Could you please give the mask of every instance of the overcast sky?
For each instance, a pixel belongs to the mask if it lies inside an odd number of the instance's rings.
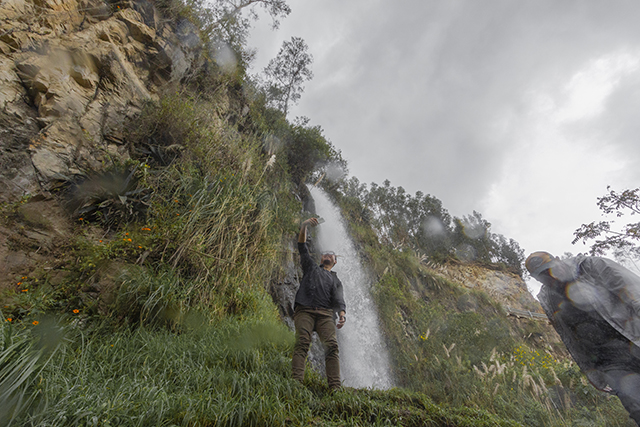
[[[249,44],[258,49],[251,73],[259,73],[277,53],[283,41],[302,36],[314,58],[312,80],[308,82],[299,104],[290,108],[289,119],[306,115],[342,153],[349,164],[349,174],[366,183],[381,183],[386,179],[412,193],[419,191],[436,196],[452,215],[460,217],[477,209],[492,225],[492,231],[516,239],[527,254],[542,249],[558,255],[588,251],[582,244],[571,245],[572,234],[581,224],[602,219],[595,201],[611,187],[616,190],[638,187],[640,171],[640,117],[640,1],[621,1],[405,0],[289,0],[292,13],[282,21],[279,31],[271,31],[265,18],[256,25]]]

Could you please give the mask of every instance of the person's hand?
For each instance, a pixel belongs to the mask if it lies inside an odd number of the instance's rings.
[[[346,321],[346,317],[345,315],[341,315],[339,318],[339,320],[336,326],[339,329],[341,329],[344,325]]]
[[[318,225],[318,221],[317,218],[311,218],[309,219],[308,219],[302,223],[303,226],[307,226],[309,225],[313,227],[317,226]]]

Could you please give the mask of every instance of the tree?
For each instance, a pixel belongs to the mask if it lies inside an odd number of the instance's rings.
[[[496,252],[494,256],[494,262],[498,264],[502,264],[514,273],[522,277],[524,273],[523,265],[525,257],[524,251],[514,239],[508,239],[500,234],[493,234],[492,239],[496,245]]]
[[[246,43],[252,23],[259,19],[258,10],[262,9],[272,18],[272,29],[277,29],[280,23],[280,19],[286,17],[291,11],[285,0],[191,0],[190,5],[196,10],[201,21],[202,33],[208,37],[214,51],[229,50],[242,57],[248,62],[252,58],[252,53],[245,51]]]
[[[267,80],[267,86],[266,90],[269,101],[277,108],[281,110],[286,116],[290,102],[295,104],[299,100],[304,89],[303,83],[314,77],[310,68],[313,61],[312,55],[308,53],[308,47],[302,38],[292,36],[291,41],[284,41],[282,46],[276,58],[272,59],[264,70]]]
[[[467,261],[471,260],[488,263],[493,263],[492,257],[496,251],[496,244],[491,238],[490,228],[491,224],[481,216],[480,212],[474,211],[472,215],[467,215],[462,218],[454,218],[453,221],[452,243],[455,248],[456,256]]]
[[[352,178],[341,183],[341,190],[344,196],[358,199],[363,209],[359,217],[365,218],[375,231],[380,242],[399,250],[410,249],[437,262],[441,262],[453,257],[464,261],[482,263],[486,265],[508,270],[522,277],[523,271],[524,252],[516,241],[490,232],[491,224],[477,212],[462,218],[452,218],[439,199],[418,190],[413,197],[401,187],[393,187],[388,179],[381,186],[372,182],[369,189],[356,178]]]
[[[403,187],[393,187],[389,180],[385,180],[382,186],[372,183],[369,190],[355,178],[344,183],[342,188],[346,195],[359,198],[362,204],[371,213],[366,215],[381,241],[398,249],[402,248],[412,249],[431,257],[436,256],[439,260],[449,255],[449,242],[451,217],[438,199],[430,195],[426,195],[419,191],[413,196],[407,193]]]
[[[306,120],[300,120],[290,128],[287,136],[284,136],[287,161],[293,181],[299,184],[304,183],[312,173],[334,159],[339,155],[323,135],[323,129],[319,126],[310,126]]]
[[[595,240],[590,249],[590,255],[602,255],[611,250],[617,258],[628,256],[635,258],[640,258],[640,222],[631,222],[620,228],[615,228],[615,219],[584,224],[574,232],[573,244],[581,240],[585,243],[590,240]],[[640,188],[618,192],[607,187],[608,194],[598,199],[597,205],[605,215],[615,214],[615,217],[620,218],[628,214],[632,216],[640,213]]]

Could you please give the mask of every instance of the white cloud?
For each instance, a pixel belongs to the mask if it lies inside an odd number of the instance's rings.
[[[624,76],[638,70],[640,63],[639,57],[630,53],[624,52],[607,55],[592,61],[582,70],[573,76],[563,89],[566,99],[563,105],[556,113],[556,119],[560,122],[591,118],[602,113],[604,109],[606,100],[611,94]]]
[[[596,220],[601,216],[596,204],[596,198],[606,193],[607,184],[627,188],[626,171],[632,167],[626,152],[618,145],[602,143],[597,136],[591,137],[572,122],[591,119],[605,111],[608,97],[627,74],[637,71],[639,63],[638,57],[625,54],[613,54],[591,61],[581,70],[566,79],[561,90],[546,92],[529,92],[527,113],[510,118],[508,126],[498,120],[501,131],[514,141],[503,163],[501,178],[492,185],[482,204],[482,211],[500,232],[516,239],[527,253],[543,249],[559,256],[566,252],[585,252],[589,249],[581,244],[571,245],[574,231],[582,224]],[[534,281],[528,285],[537,291],[539,284]]]

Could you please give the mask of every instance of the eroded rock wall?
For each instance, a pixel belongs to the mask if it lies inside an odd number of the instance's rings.
[[[87,170],[99,170],[110,164],[112,159],[126,160],[128,153],[123,131],[126,121],[135,116],[147,100],[156,99],[161,91],[184,78],[198,60],[201,43],[195,27],[186,20],[169,21],[162,18],[152,4],[145,0],[111,3],[95,0],[5,0],[0,6],[0,201],[16,201],[21,197],[49,189],[55,180]]]
[[[468,264],[454,264],[438,265],[434,264],[429,266],[436,274],[440,275],[449,280],[460,284],[467,288],[482,290],[504,306],[519,310],[543,313],[542,309],[539,303],[531,294],[528,290],[526,284],[522,278],[515,274],[503,271],[499,271]]]
[[[68,215],[48,193],[57,180],[90,170],[101,170],[129,157],[124,126],[140,111],[146,101],[158,98],[162,91],[169,90],[199,65],[201,43],[196,29],[189,21],[163,19],[153,5],[146,0],[112,3],[94,0],[1,0],[0,5],[0,203],[9,201],[4,210],[5,220],[0,225],[0,287],[15,286],[26,277],[45,277],[53,285],[62,279],[57,269],[70,255],[64,246],[74,234],[74,226]]]

